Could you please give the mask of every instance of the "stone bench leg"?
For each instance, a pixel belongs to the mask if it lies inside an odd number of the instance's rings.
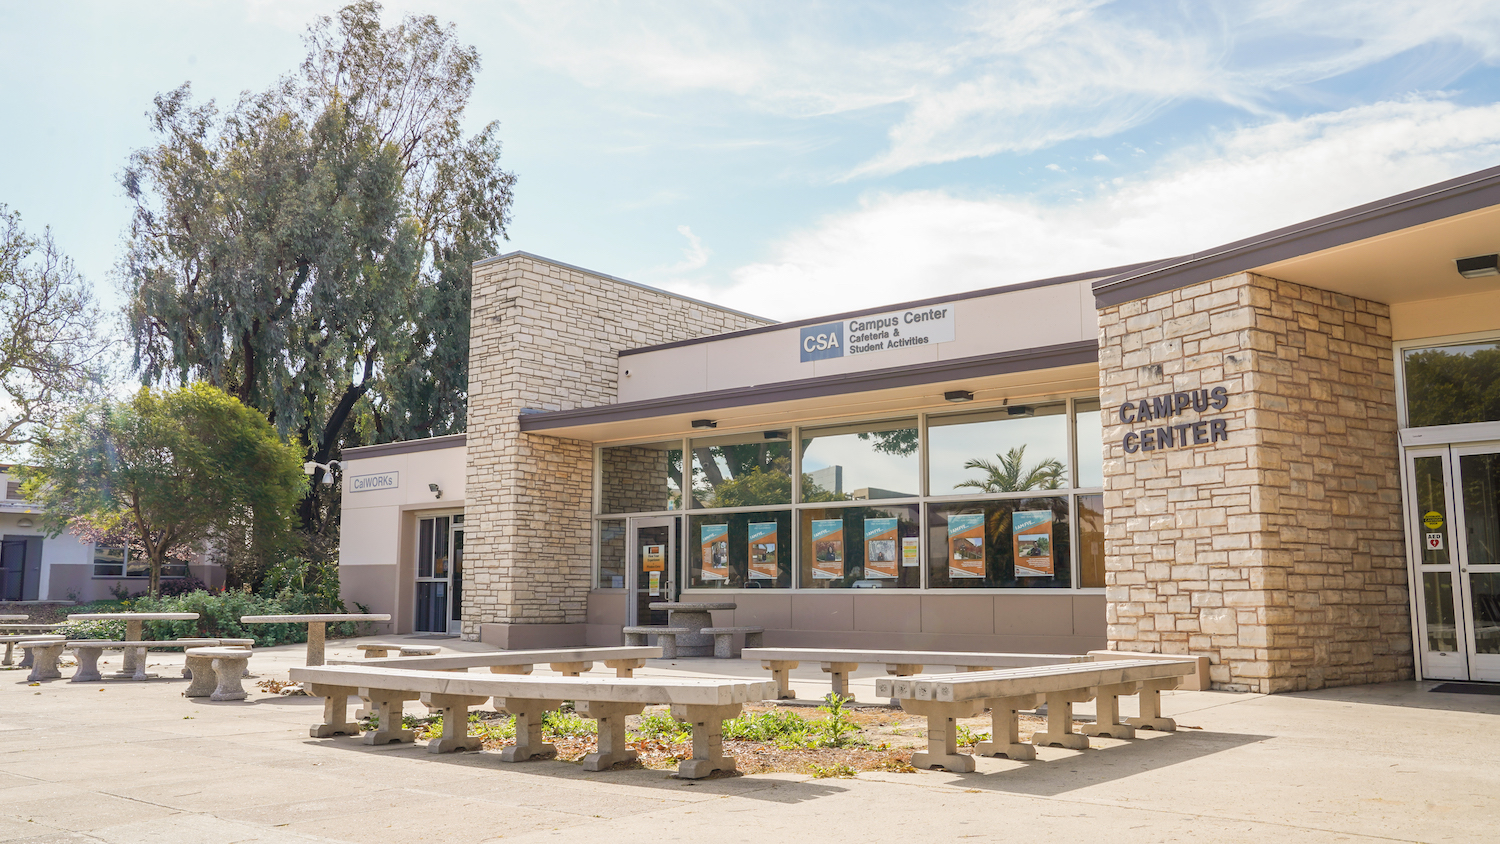
[[[348,706],[348,698],[361,692],[358,688],[305,683],[304,688],[310,695],[324,698],[323,723],[312,727],[309,733],[311,738],[323,738],[338,735],[355,735],[360,732],[360,728],[347,720]]]
[[[425,693],[419,698],[432,711],[437,710],[442,718],[442,732],[439,738],[430,740],[427,747],[429,753],[441,753],[482,749],[482,737],[468,735],[468,707],[482,705],[489,699],[484,696],[477,696]]]
[[[1045,732],[1038,732],[1033,735],[1032,742],[1035,746],[1058,746],[1071,749],[1085,750],[1089,748],[1088,736],[1073,732],[1072,709],[1074,703],[1087,701],[1093,697],[1092,690],[1086,689],[1046,693],[1047,715],[1047,728]]]
[[[388,657],[389,649],[382,649],[368,648],[363,651],[363,658],[370,659]]]
[[[28,656],[32,661],[32,666],[27,678],[27,682],[37,682],[61,678],[58,662],[66,642],[59,641],[54,643],[27,648]]]
[[[185,660],[185,670],[189,672],[191,681],[188,687],[182,694],[186,697],[193,698],[211,696],[217,687],[217,675],[212,666],[213,658],[188,654]]]
[[[843,662],[831,662],[821,664],[822,671],[832,675],[832,693],[845,698],[852,698],[848,690],[848,676],[858,668],[859,663]]]
[[[900,703],[906,712],[927,717],[927,751],[913,753],[911,763],[914,767],[923,768],[941,767],[952,773],[967,773],[975,770],[974,758],[967,754],[960,754],[957,749],[956,720],[962,717],[972,717],[982,711],[983,701],[945,702],[904,699]]]
[[[74,654],[78,664],[75,673],[69,682],[96,682],[102,680],[102,676],[98,668],[98,661],[102,654],[102,649],[92,647],[74,648]]]
[[[363,742],[372,745],[381,745],[393,742],[409,743],[414,741],[416,732],[402,728],[404,702],[421,698],[419,693],[413,691],[361,688],[360,696],[368,699],[375,708],[379,723],[377,729],[364,733]]]
[[[633,677],[633,671],[645,667],[646,659],[613,659],[604,661],[605,667],[615,670],[617,678],[629,678]]]
[[[561,709],[562,701],[554,700],[508,698],[496,698],[494,702],[496,709],[515,716],[516,744],[501,750],[500,759],[505,762],[523,762],[533,759],[556,757],[556,748],[543,740],[543,717],[546,712]]]
[[[14,658],[13,660],[15,642],[5,642],[5,653],[2,661],[0,659],[0,665],[9,666],[14,665]]]
[[[1167,732],[1176,731],[1176,720],[1161,716],[1160,691],[1176,689],[1181,678],[1164,678],[1144,682],[1139,693],[1139,717],[1125,719],[1125,723],[1136,728]]]
[[[978,743],[975,749],[977,755],[989,757],[1004,757],[1014,760],[1033,760],[1037,757],[1034,745],[1021,743],[1019,737],[1018,711],[1035,709],[1039,702],[1039,695],[1024,695],[987,701],[992,713],[991,741]]]
[[[745,648],[758,648],[763,647],[763,643],[764,635],[763,631],[756,632],[752,631],[745,634]]]
[[[730,633],[717,633],[712,635],[714,639],[713,650],[713,656],[717,659],[732,659],[734,655],[734,634]]]
[[[217,686],[209,698],[214,701],[227,701],[244,700],[247,696],[241,681],[249,658],[248,653],[243,657],[217,657],[212,660],[212,667],[217,679]]]
[[[795,699],[797,693],[789,687],[789,672],[799,666],[799,661],[781,660],[771,660],[761,662],[762,667],[771,671],[773,679],[777,687],[777,700]]]
[[[657,634],[658,640],[658,645],[662,650],[662,658],[667,659],[676,659],[678,654],[677,647],[676,634],[661,633],[663,634]]]
[[[584,701],[575,701],[575,712],[584,717],[596,719],[598,727],[597,751],[586,756],[582,764],[584,770],[594,772],[607,770],[616,764],[635,760],[639,754],[628,747],[626,728],[626,717],[641,713],[646,705],[638,703]]]
[[[1134,739],[1136,734],[1135,728],[1127,724],[1120,718],[1119,707],[1119,696],[1135,695],[1141,684],[1134,682],[1101,686],[1097,689],[1096,712],[1096,722],[1092,725],[1083,725],[1079,731],[1090,736],[1100,736],[1121,739]]]
[[[742,710],[742,704],[721,705],[675,705],[670,708],[672,716],[692,725],[692,739],[693,757],[678,764],[677,777],[684,779],[698,779],[706,777],[715,771],[731,772],[735,770],[735,758],[723,755],[722,741],[723,721],[737,716]]]
[[[136,655],[133,649],[125,648],[123,655],[121,671],[115,676],[128,676],[133,677],[137,672]],[[139,619],[126,619],[126,626],[125,641],[140,641],[144,640],[143,629],[143,621]]]
[[[550,663],[549,667],[553,670],[566,676],[576,677],[591,670],[593,664],[592,661],[579,661],[575,662],[564,662]]]
[[[143,681],[156,676],[146,673],[147,663],[147,647],[130,647],[125,649],[127,654],[133,653],[135,657],[134,662],[134,670],[131,675],[131,679],[137,681]],[[234,685],[239,686],[238,681]]]
[[[628,647],[643,647],[647,646],[648,634],[637,632],[624,632],[624,645]]]
[[[489,667],[489,671],[494,674],[509,675],[530,675],[533,670],[533,666],[529,664],[523,665],[495,665]]]

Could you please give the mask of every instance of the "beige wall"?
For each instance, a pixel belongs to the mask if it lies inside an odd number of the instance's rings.
[[[812,378],[843,373],[962,358],[1095,339],[1097,326],[1092,294],[1087,280],[952,301],[955,339],[946,343],[807,362],[800,362],[800,326],[625,356],[623,360],[618,399],[622,402]]]
[[[1398,342],[1409,340],[1489,331],[1500,329],[1500,288],[1479,294],[1396,304],[1391,307],[1391,316],[1393,339]]]
[[[1243,273],[1100,310],[1102,401],[1105,409],[1106,573],[1110,646],[1120,649],[1210,656],[1215,687],[1270,692],[1410,678],[1412,660],[1400,511],[1390,310],[1386,305]],[[1229,442],[1128,454],[1121,437],[1152,423],[1123,424],[1117,414],[1123,402],[1222,385],[1228,389],[1228,407],[1202,415],[1227,419]],[[1199,420],[1191,411],[1162,425]]]

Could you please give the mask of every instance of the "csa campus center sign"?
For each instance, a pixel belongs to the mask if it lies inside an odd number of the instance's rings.
[[[955,337],[953,305],[949,303],[852,317],[842,321],[802,327],[800,337],[800,360],[805,362],[850,356],[952,341]]]

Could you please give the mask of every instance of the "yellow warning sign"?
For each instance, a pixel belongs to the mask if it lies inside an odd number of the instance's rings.
[[[1430,530],[1436,530],[1441,528],[1444,523],[1444,519],[1441,513],[1434,511],[1429,511],[1423,515],[1423,525]]]

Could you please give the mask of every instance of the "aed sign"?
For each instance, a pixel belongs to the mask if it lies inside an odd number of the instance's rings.
[[[357,476],[350,478],[350,489],[351,493],[390,489],[395,489],[399,487],[399,472],[391,472]]]
[[[1122,403],[1118,411],[1118,420],[1124,424],[1152,423],[1150,427],[1129,431],[1122,438],[1122,447],[1127,454],[1214,444],[1229,441],[1228,420],[1223,418],[1203,418],[1209,413],[1222,410],[1228,405],[1228,391],[1220,385],[1214,388],[1178,392]],[[1179,420],[1186,415],[1187,421]]]
[[[1439,551],[1443,550],[1443,534],[1439,532],[1426,534],[1426,548],[1430,551]]]
[[[949,303],[859,316],[837,322],[801,328],[799,343],[800,360],[805,362],[949,342],[955,339],[954,306]]]

